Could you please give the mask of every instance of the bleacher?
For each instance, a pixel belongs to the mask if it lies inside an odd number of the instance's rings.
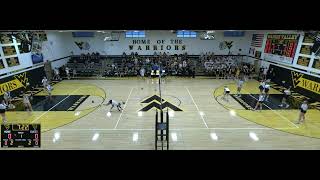
[[[206,70],[202,62],[199,55],[191,55],[181,56],[183,60],[188,59],[188,64],[187,68],[170,67],[172,66],[169,63],[174,61],[174,57],[178,57],[178,55],[167,56],[164,58],[170,59],[169,61],[159,60],[152,55],[140,55],[136,56],[130,55],[126,56],[120,55],[112,55],[108,56],[102,55],[75,55],[71,56],[66,66],[70,69],[70,73],[73,77],[73,70],[76,69],[76,77],[114,77],[133,76],[137,76],[142,66],[146,69],[146,76],[150,75],[152,63],[160,63],[165,70],[167,75],[180,76],[191,76],[191,70],[195,69],[195,73],[197,76],[206,75],[210,75]],[[151,59],[150,63],[146,63],[145,60],[147,58]],[[136,65],[134,62],[135,57],[138,59],[138,63]],[[65,72],[63,69],[61,75],[64,76]],[[182,60],[179,60],[181,64]]]

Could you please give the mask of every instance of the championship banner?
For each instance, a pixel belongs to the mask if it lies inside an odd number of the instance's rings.
[[[268,34],[266,43],[264,51],[266,59],[269,60],[274,61],[278,61],[289,64],[292,64],[293,60],[296,50],[298,42],[299,36],[298,34]]]
[[[4,56],[8,56],[15,55],[17,54],[15,48],[15,46],[4,46],[2,47],[4,55]]]
[[[17,66],[21,64],[20,63],[18,57],[13,57],[9,58],[6,58],[7,63],[9,67]]]
[[[0,34],[0,43],[3,44],[9,44],[13,43],[12,36],[7,34]]]
[[[313,66],[311,66],[315,69],[320,70],[320,59],[314,59]]]
[[[1,69],[5,68],[3,62],[2,58],[1,60],[0,58],[0,69]]]
[[[303,41],[303,43],[314,43],[315,40],[312,34],[310,33],[305,33]]]
[[[304,45],[302,45],[300,50],[300,54],[309,55],[310,55],[313,53],[311,52],[312,46]]]
[[[305,57],[299,56],[298,61],[297,59],[297,64],[303,66],[308,67],[311,59],[307,57]]]

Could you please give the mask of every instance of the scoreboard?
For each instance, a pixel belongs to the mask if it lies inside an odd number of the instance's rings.
[[[271,54],[293,58],[295,54],[295,52],[298,42],[299,35],[297,34],[268,34],[266,44],[264,52],[270,54]]]
[[[41,133],[40,124],[2,124],[1,127],[1,147],[40,147],[40,135]]]

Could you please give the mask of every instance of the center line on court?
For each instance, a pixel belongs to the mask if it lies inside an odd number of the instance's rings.
[[[192,96],[188,88],[186,87],[185,87],[189,94],[193,102],[197,109],[200,116],[203,121],[204,125],[205,123],[206,128],[208,128],[207,124],[203,117],[204,116],[200,114],[200,111]]]
[[[79,90],[81,87],[79,87],[79,88],[70,93],[69,95],[56,104],[48,110],[42,114],[37,118],[30,123],[33,123],[39,119],[50,111],[65,100],[69,97],[75,92]]]
[[[114,129],[116,129],[120,120],[125,109],[128,101],[131,95],[133,88],[134,87],[132,87],[130,92],[128,96],[123,109],[120,115],[119,116],[119,117],[115,126]]]

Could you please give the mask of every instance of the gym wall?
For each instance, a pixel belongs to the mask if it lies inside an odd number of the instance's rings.
[[[124,32],[120,33],[119,41],[104,41],[105,35],[101,33],[95,32],[95,37],[73,37],[71,32],[61,32],[61,34],[65,34],[69,35],[64,38],[66,45],[71,47],[75,55],[78,55],[82,53],[86,54],[93,52],[98,52],[104,55],[122,55],[123,52],[129,54],[132,52],[137,52],[141,55],[152,55],[156,52],[165,52],[171,54],[178,54],[188,52],[189,55],[198,55],[203,52],[213,52],[217,55],[226,55],[229,53],[229,50],[224,43],[226,42],[232,42],[232,47],[230,48],[230,52],[234,55],[245,55],[248,50],[248,45],[250,34],[246,32],[244,36],[240,37],[225,37],[223,31],[216,31],[214,40],[201,40],[198,33],[197,38],[178,38],[176,33],[171,32],[167,30],[165,31],[152,30],[152,31],[145,31],[146,37],[144,38],[126,38]],[[87,44],[86,48],[80,49],[76,43],[85,43]],[[138,43],[133,43],[138,40],[149,40],[149,43],[140,42]],[[149,44],[149,50],[145,47]],[[154,46],[157,46],[157,50],[154,50]],[[141,46],[141,50],[139,50],[139,46]],[[129,47],[132,46],[132,49]],[[181,47],[184,46],[185,48]]]

